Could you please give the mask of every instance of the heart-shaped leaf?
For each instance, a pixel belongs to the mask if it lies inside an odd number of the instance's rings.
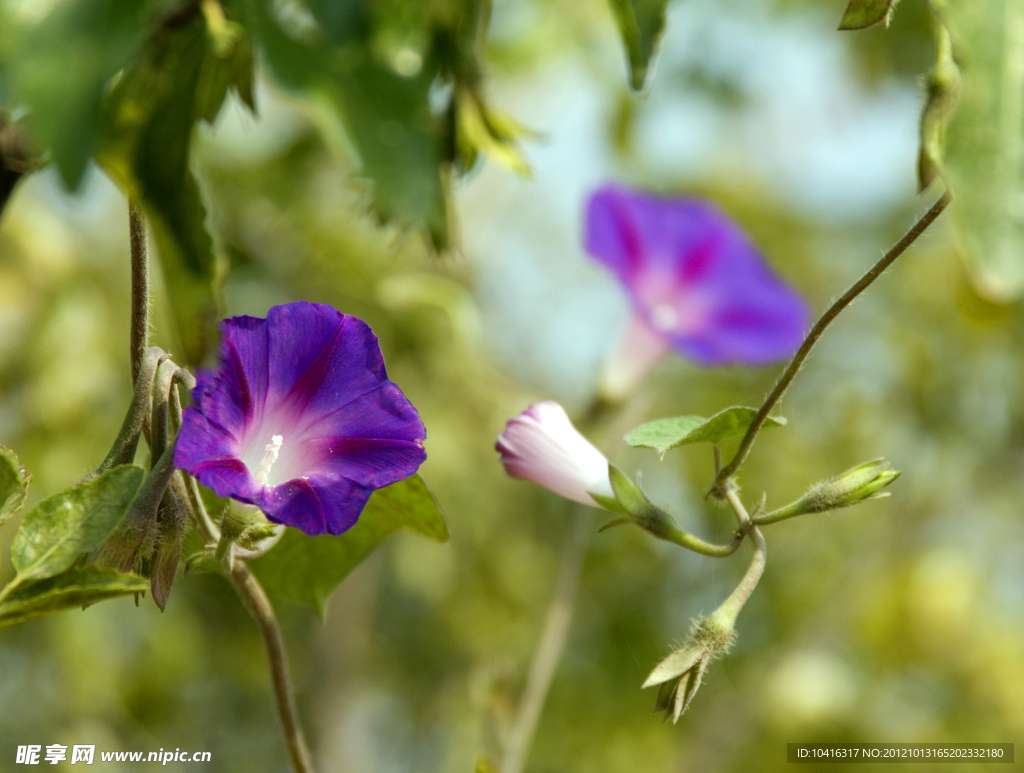
[[[717,444],[746,433],[756,414],[756,410],[748,407],[735,406],[726,409],[709,418],[690,415],[657,420],[640,425],[625,436],[626,442],[635,447],[651,448],[662,454],[677,446],[694,443],[708,443]],[[784,425],[787,421],[782,417],[768,417],[761,427],[765,429]]]

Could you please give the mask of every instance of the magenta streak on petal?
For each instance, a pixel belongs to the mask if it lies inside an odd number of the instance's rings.
[[[720,235],[709,233],[689,250],[685,256],[677,256],[677,277],[678,285],[682,288],[695,284],[710,271],[722,241]]]
[[[625,247],[628,265],[622,268],[632,274],[639,270],[644,252],[642,239],[636,228],[628,218],[616,217],[616,221]]]
[[[383,487],[404,477],[395,472],[405,464],[418,464],[424,455],[422,440],[340,437],[324,437],[304,440],[291,457],[293,468],[302,467],[308,475],[328,474],[344,477],[360,485]],[[291,476],[292,470],[286,469],[281,473],[288,480]]]
[[[336,407],[327,412],[318,414],[313,412],[309,412],[303,418],[304,424],[298,425],[297,430],[298,435],[304,437],[319,424],[325,423],[350,406],[357,401],[382,388],[383,384],[373,384],[367,390],[352,397]]]
[[[254,418],[254,404],[250,384],[239,354],[231,341],[226,341],[225,345],[235,377],[239,387],[239,399],[243,421],[243,430],[251,426]]]
[[[196,463],[191,469],[191,474],[197,475],[210,468],[226,468],[232,471],[241,472],[247,472],[248,470],[244,463],[235,458],[213,458]]]
[[[311,399],[323,383],[329,366],[337,349],[346,326],[343,321],[337,328],[330,340],[319,355],[312,361],[305,371],[279,403],[279,407],[288,406],[294,410],[300,415],[304,412]]]

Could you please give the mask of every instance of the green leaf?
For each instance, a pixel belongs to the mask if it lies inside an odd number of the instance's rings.
[[[868,28],[881,22],[887,27],[890,21],[892,13],[899,0],[850,0],[839,27],[840,30],[852,30]]]
[[[217,117],[230,91],[235,91],[241,100],[252,112],[256,112],[254,93],[254,56],[250,40],[242,25],[220,19],[216,30],[210,29],[211,47],[205,59],[197,88],[195,110],[196,117],[212,124]]]
[[[25,470],[17,456],[7,448],[0,446],[0,525],[20,509],[26,496],[31,477]]]
[[[627,54],[630,70],[630,84],[633,90],[640,91],[644,87],[653,57],[665,27],[668,0],[610,0],[612,8]]]
[[[78,187],[90,158],[100,141],[101,104],[106,83],[123,66],[144,26],[147,8],[145,3],[126,4],[120,0],[89,0],[62,3],[24,38],[20,55],[13,58],[15,91],[28,108],[35,138],[40,148],[48,148],[67,187],[72,190]]]
[[[355,526],[339,536],[309,536],[293,528],[288,528],[278,544],[263,556],[251,562],[251,566],[268,592],[310,606],[322,617],[327,599],[336,586],[388,535],[400,528],[407,527],[442,543],[448,539],[448,531],[442,512],[421,476],[416,475],[377,491],[372,495]]]
[[[958,106],[946,129],[944,167],[954,199],[950,209],[958,248],[978,291],[991,300],[1003,303],[1024,295],[1024,209],[1018,205],[1024,195],[1024,37],[1018,33],[1024,23],[1024,3],[1019,0],[961,0],[940,3],[941,17],[952,39],[953,54],[962,76]]]
[[[666,451],[681,445],[702,442],[717,444],[746,433],[756,414],[756,409],[735,406],[726,409],[707,419],[699,416],[683,416],[652,421],[639,426],[625,436],[626,442],[635,447],[653,448],[663,455]],[[781,417],[767,417],[762,428],[765,429],[785,425],[786,419]]]
[[[0,626],[9,625],[75,608],[81,608],[100,601],[130,594],[144,592],[149,589],[149,583],[144,577],[91,567],[68,570],[55,576],[24,583],[7,596],[0,606]]]
[[[12,546],[12,562],[19,575],[14,582],[39,579],[54,576],[69,568],[80,555],[96,549],[116,526],[133,498],[144,476],[143,469],[129,464],[110,470],[91,481],[50,497],[37,505],[25,514]]]
[[[442,74],[437,61],[407,45],[403,50],[417,58],[415,66],[400,73],[373,43],[373,17],[349,7],[351,3],[313,3],[311,10],[322,15],[321,23],[327,34],[291,35],[264,1],[254,0],[249,5],[254,31],[269,69],[281,86],[329,106],[346,139],[360,173],[372,181],[372,209],[380,221],[427,232],[438,250],[449,246],[449,195],[446,179],[447,147],[451,144],[444,118],[431,109],[431,93]],[[435,31],[426,19],[418,37],[432,39]],[[408,4],[409,14],[423,13],[418,4]],[[325,8],[334,8],[333,15],[326,15]]]
[[[143,51],[118,82],[109,97],[106,109],[106,143],[99,158],[107,172],[143,206],[153,231],[163,275],[170,294],[185,360],[194,365],[205,360],[216,342],[217,300],[214,289],[216,265],[212,241],[205,227],[206,213],[195,177],[189,169],[191,141],[195,121],[215,114],[231,82],[216,64],[209,65],[211,57],[217,60],[203,17],[197,13],[187,23],[155,30]],[[227,68],[233,72],[238,63],[228,63]],[[220,81],[202,81],[203,75]]]

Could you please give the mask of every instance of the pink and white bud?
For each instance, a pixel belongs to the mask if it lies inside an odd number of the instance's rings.
[[[532,404],[522,413],[508,421],[505,431],[499,435],[495,447],[501,454],[501,461],[510,476],[532,481],[568,499],[587,505],[598,507],[590,493],[612,498],[614,494],[609,478],[608,462],[604,455],[575,429],[562,406],[552,400]]]

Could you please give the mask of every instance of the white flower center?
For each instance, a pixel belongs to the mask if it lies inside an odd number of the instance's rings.
[[[274,464],[277,460],[281,449],[283,445],[283,436],[279,435],[273,435],[270,442],[265,447],[257,470],[254,475],[255,480],[262,484],[266,484],[268,480],[270,471]]]
[[[672,306],[666,303],[661,303],[656,305],[651,309],[650,316],[652,326],[659,331],[666,332],[673,330],[679,321],[677,312]]]

